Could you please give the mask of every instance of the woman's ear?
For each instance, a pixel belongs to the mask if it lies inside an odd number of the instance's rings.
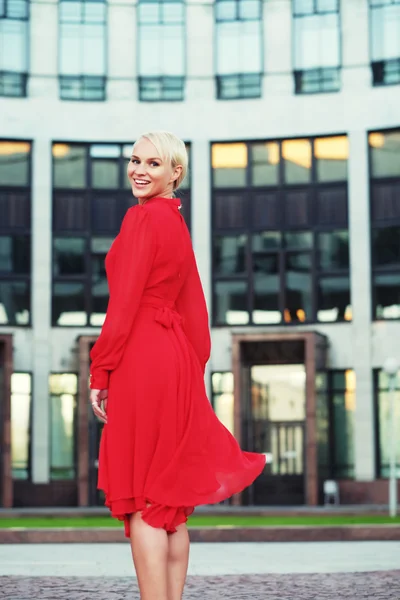
[[[181,174],[183,169],[182,165],[178,165],[174,168],[173,173],[171,180],[172,181],[174,182],[178,180]]]

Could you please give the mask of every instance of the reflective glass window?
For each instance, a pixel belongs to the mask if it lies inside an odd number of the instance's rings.
[[[57,188],[84,188],[86,185],[86,175],[87,153],[86,148],[82,146],[63,144],[53,144],[53,151],[54,186]]]
[[[244,281],[217,281],[214,286],[216,317],[217,322],[232,325],[237,325],[249,323],[249,314],[247,306],[247,283]]]
[[[31,146],[29,142],[9,141],[0,141],[0,186],[25,186],[29,185],[30,157]]]
[[[31,400],[32,396],[31,381],[31,375],[27,373],[13,373],[11,376],[11,459],[12,475],[13,479],[20,479],[25,480],[30,478],[30,449],[31,427]]]
[[[83,275],[85,272],[85,239],[81,238],[65,237],[60,238],[55,238],[53,246],[53,272],[55,276],[60,275]]]
[[[335,137],[319,138],[314,141],[314,152],[316,160],[317,179],[322,182],[339,181],[347,181],[348,144],[348,140],[347,136],[339,136]]]
[[[248,161],[248,154],[246,145],[242,143],[236,143],[232,144],[213,144],[212,149],[212,162],[214,187],[241,187],[246,185],[246,172]]]
[[[244,234],[240,236],[217,236],[214,241],[214,265],[215,273],[219,275],[239,274],[245,272],[246,268],[246,246],[247,238]]]
[[[391,132],[375,132],[369,134],[369,140],[371,164],[371,174],[373,178],[386,177],[400,177],[400,131],[395,131]]]
[[[284,166],[285,182],[288,184],[295,184],[308,183],[311,178],[311,173],[312,155],[311,142],[308,140],[299,140],[285,140],[282,144],[282,155]]]
[[[75,462],[76,401],[77,393],[77,375],[70,373],[51,374],[49,378],[50,406],[51,423],[50,432],[51,432],[50,443],[51,452],[50,457],[50,475],[52,480],[67,480],[74,479],[76,475]]]
[[[83,326],[87,325],[87,316],[85,302],[84,284],[80,282],[57,282],[53,284],[52,312],[53,316],[53,324],[59,326]]]
[[[12,325],[27,326],[30,322],[30,291],[28,281],[8,280],[0,280],[0,325]]]

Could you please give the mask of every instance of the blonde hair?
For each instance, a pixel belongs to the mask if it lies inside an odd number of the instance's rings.
[[[141,134],[134,145],[141,139],[145,138],[150,141],[154,145],[162,159],[166,161],[169,161],[173,169],[179,165],[182,165],[182,172],[176,181],[174,181],[173,190],[177,190],[185,178],[188,170],[188,154],[184,142],[172,133],[165,131],[155,131]]]

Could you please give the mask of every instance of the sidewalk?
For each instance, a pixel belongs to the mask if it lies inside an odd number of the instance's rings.
[[[400,542],[377,542],[371,543],[245,544],[192,544],[188,580],[184,600],[312,600],[369,600],[373,598],[381,600],[398,600],[400,596]],[[92,597],[98,600],[140,600],[131,562],[129,545],[77,545],[71,546],[54,545],[18,546],[0,546],[0,596],[12,600],[87,600]]]

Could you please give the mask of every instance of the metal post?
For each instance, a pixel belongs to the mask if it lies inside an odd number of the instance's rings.
[[[390,374],[389,379],[390,421],[390,463],[389,486],[389,513],[391,517],[395,517],[397,513],[397,489],[396,456],[397,445],[396,441],[396,427],[395,402],[396,374]]]

